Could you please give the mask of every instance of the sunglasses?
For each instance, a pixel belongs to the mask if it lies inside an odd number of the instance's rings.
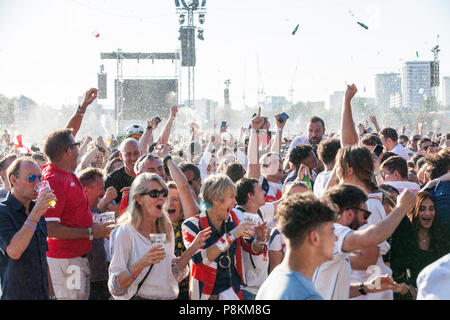
[[[40,182],[42,178],[42,175],[36,176],[38,175],[32,174],[30,174],[27,178],[27,179],[29,183],[33,183],[33,182],[37,180],[35,179],[39,179]]]
[[[360,211],[364,213],[364,216],[363,216],[366,221],[369,217],[370,217],[371,213],[370,211],[360,208],[353,207],[351,208],[346,209],[348,210],[348,209]]]
[[[79,148],[79,146],[82,144],[79,142],[71,144],[67,147],[73,149],[74,147]]]
[[[156,198],[160,195],[162,195],[165,199],[168,195],[168,190],[166,189],[158,190],[154,189],[156,190],[151,190],[147,192],[140,194],[143,195],[148,195],[152,198]]]

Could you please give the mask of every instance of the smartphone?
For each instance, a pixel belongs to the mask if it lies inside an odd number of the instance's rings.
[[[289,118],[289,115],[287,113],[283,112],[284,113],[281,113],[279,120],[280,122],[284,122],[284,120]]]
[[[373,153],[377,158],[378,158],[383,151],[383,146],[379,145],[378,145],[374,148]]]
[[[156,120],[158,124],[162,121],[161,120],[157,115],[155,118],[155,120]]]

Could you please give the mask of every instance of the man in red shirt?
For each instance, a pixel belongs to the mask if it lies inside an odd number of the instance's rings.
[[[57,199],[55,207],[48,210],[45,214],[48,232],[48,246],[47,259],[57,299],[87,300],[89,296],[90,274],[87,255],[91,249],[93,238],[105,238],[111,232],[107,225],[94,225],[86,194],[77,176],[73,173],[77,167],[78,149],[80,144],[75,142],[73,133],[78,130],[66,129],[51,132],[44,142],[44,152],[49,160],[48,164],[42,167],[43,181],[48,181]],[[88,90],[84,103],[79,107],[83,112],[91,102],[87,102],[88,93],[93,94]],[[79,117],[80,109],[75,116]]]

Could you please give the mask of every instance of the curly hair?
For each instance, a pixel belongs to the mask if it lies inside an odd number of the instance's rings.
[[[318,147],[317,152],[319,158],[325,165],[334,163],[338,151],[341,147],[341,144],[339,139],[329,139],[320,142]]]
[[[319,229],[324,223],[336,221],[336,207],[330,202],[326,200],[316,198],[312,192],[308,192],[304,193],[291,195],[284,199],[279,205],[277,209],[277,222],[281,232],[290,242],[292,248],[296,248],[302,245],[309,232]]]
[[[303,144],[301,144],[294,147],[289,156],[289,160],[297,169],[305,159],[309,157],[310,154],[313,150],[312,146]]]

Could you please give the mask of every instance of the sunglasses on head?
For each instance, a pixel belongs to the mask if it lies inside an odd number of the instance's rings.
[[[160,195],[162,195],[165,199],[168,195],[168,191],[167,189],[157,190],[156,189],[140,194],[143,195],[148,195],[152,198],[156,198]]]
[[[371,214],[371,212],[367,210],[360,208],[353,207],[351,208],[347,208],[350,209],[360,211],[364,213],[364,219],[367,220]]]
[[[34,174],[30,174],[27,178],[28,182],[31,183],[35,181],[36,181],[37,177],[38,178],[40,182],[42,178],[42,175],[38,175],[40,176]]]

